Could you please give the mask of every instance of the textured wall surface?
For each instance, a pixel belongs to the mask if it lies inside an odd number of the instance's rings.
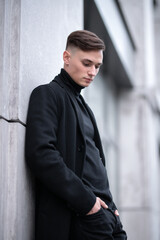
[[[34,222],[34,202],[33,185],[30,174],[25,165],[24,156],[24,140],[25,130],[24,126],[19,123],[9,123],[1,118],[0,123],[0,182],[0,239],[5,239],[9,240],[12,239],[19,240],[23,239],[25,240],[32,239],[33,230]]]
[[[156,118],[150,105],[142,95],[134,92],[130,94],[123,92],[123,93],[119,102],[120,116],[119,142],[120,152],[119,157],[121,162],[120,169],[120,207],[124,225],[125,225],[129,235],[129,239],[138,239],[136,240],[145,239],[151,239],[158,240],[159,238],[159,198],[159,174],[158,149],[156,135],[157,128],[156,123]],[[134,229],[140,229],[135,232]]]
[[[155,39],[155,46],[156,62],[156,74],[159,87],[160,87],[160,80],[158,76],[160,76],[160,69],[159,65],[160,59],[159,49],[158,51],[160,44],[160,1],[158,1],[159,4],[155,10],[155,20],[154,18],[155,22],[154,20],[155,24],[155,29],[154,29],[156,34]]]
[[[83,28],[83,1],[65,0],[58,1],[46,0],[47,1],[39,0],[32,1],[18,0],[8,0],[4,1],[0,1],[0,91],[0,240],[29,240],[34,239],[34,182],[28,169],[25,164],[24,153],[25,126],[29,97],[32,89],[38,85],[50,82],[63,66],[62,57],[63,52],[67,35],[74,30]]]
[[[61,67],[63,67],[63,63],[62,58],[65,47],[66,39],[69,33],[75,30],[83,28],[83,1],[66,0],[56,1],[49,0],[43,1],[35,0],[34,2],[30,0],[26,1],[24,0],[21,4],[21,42],[20,46],[21,58],[20,79],[19,84],[20,89],[19,100],[20,100],[19,117],[22,121],[25,121],[26,115],[26,108],[28,100],[28,96],[33,88],[38,85],[50,82],[59,72]]]
[[[128,25],[136,44],[137,50],[135,58],[135,72],[134,77],[136,83],[132,91],[122,91],[119,100],[119,127],[119,155],[121,163],[120,168],[120,205],[122,212],[122,218],[128,232],[128,236],[130,240],[151,240],[149,239],[158,240],[160,236],[159,225],[159,217],[160,213],[159,202],[159,175],[158,132],[157,122],[158,114],[155,110],[154,106],[154,102],[157,86],[158,88],[158,75],[155,75],[155,43],[154,38],[158,32],[154,32],[154,17],[155,11],[152,0],[140,1],[132,0],[133,1],[120,0],[121,5],[125,15]]]

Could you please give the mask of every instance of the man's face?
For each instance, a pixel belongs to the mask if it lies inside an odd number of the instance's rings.
[[[63,56],[64,62],[64,68],[75,82],[79,85],[83,87],[88,87],[95,77],[99,71],[99,69],[102,63],[103,58],[103,54],[102,50],[98,50],[88,51],[86,52],[81,50],[77,48],[71,48],[64,52]]]

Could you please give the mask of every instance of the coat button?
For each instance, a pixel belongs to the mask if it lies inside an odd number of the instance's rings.
[[[80,147],[79,145],[78,150],[80,153],[82,149],[81,150],[81,146]]]
[[[78,146],[78,151],[81,152],[84,147],[84,145],[80,145],[82,146]]]

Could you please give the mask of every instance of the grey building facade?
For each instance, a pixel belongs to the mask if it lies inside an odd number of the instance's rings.
[[[63,66],[62,56],[65,46],[66,37],[72,31],[79,29],[88,29],[98,34],[105,41],[106,47],[103,67],[91,86],[83,91],[84,97],[94,111],[100,131],[106,156],[111,189],[120,212],[123,223],[128,234],[128,240],[160,240],[160,209],[159,205],[160,199],[160,110],[160,56],[159,52],[160,40],[160,2],[156,0],[75,0],[43,0],[0,0],[0,240],[32,240],[34,233],[34,181],[25,163],[24,152],[25,124],[29,97],[32,89],[38,85],[50,82]]]

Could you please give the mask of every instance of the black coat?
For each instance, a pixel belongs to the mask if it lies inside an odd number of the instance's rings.
[[[84,160],[85,158],[86,148],[81,118],[77,109],[77,103],[73,92],[68,88],[59,75],[50,84],[42,85],[33,90],[30,99],[27,121],[26,136],[26,160],[33,173],[36,178],[36,240],[68,240],[72,212],[78,215],[83,215],[90,211],[96,201],[96,197],[92,191],[81,181]],[[87,105],[89,113],[95,129],[95,142],[100,152],[103,163],[105,163],[101,142],[93,113]]]

